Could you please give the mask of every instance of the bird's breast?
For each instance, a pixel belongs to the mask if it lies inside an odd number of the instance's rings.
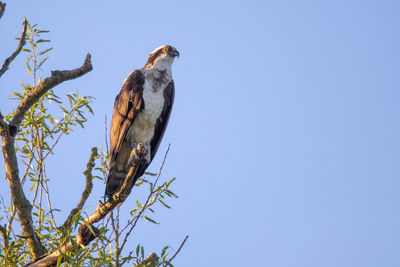
[[[138,143],[149,144],[154,135],[155,125],[162,112],[164,105],[164,88],[160,88],[156,91],[154,91],[150,84],[146,81],[144,85],[143,90],[144,110],[137,115],[129,132],[128,137],[132,143],[134,141]]]

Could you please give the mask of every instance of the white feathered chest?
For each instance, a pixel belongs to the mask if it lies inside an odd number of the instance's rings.
[[[164,90],[170,81],[160,84],[161,86],[158,88],[154,89],[152,85],[151,79],[151,75],[147,75],[143,87],[144,111],[138,114],[135,119],[133,124],[130,128],[128,135],[129,142],[133,142],[145,144],[149,144],[154,135],[155,127],[156,123],[162,112],[164,108]]]

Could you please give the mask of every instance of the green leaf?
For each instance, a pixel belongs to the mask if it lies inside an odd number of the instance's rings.
[[[48,58],[48,56],[46,56],[39,64],[37,67],[39,69]]]
[[[36,41],[36,43],[49,42],[50,42],[50,40],[44,39],[38,39],[40,40]]]
[[[166,255],[167,249],[169,249],[169,246],[165,246],[162,250],[161,254],[161,258],[165,258],[163,257],[168,255],[167,253]]]
[[[169,206],[159,199],[157,200],[164,206],[169,209],[172,207]]]
[[[139,209],[142,209],[142,207],[139,201],[137,200],[136,199],[136,203]]]
[[[39,56],[48,52],[54,48],[52,47],[49,48],[41,52],[37,53],[37,56]]]
[[[138,244],[136,248],[136,256],[138,257],[139,256],[140,244]]]
[[[141,217],[148,221],[155,224],[159,224],[159,223],[150,218],[146,216],[143,216]]]
[[[165,184],[166,188],[167,187],[177,178],[174,178],[172,179]]]

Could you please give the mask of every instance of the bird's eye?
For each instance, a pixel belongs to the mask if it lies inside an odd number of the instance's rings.
[[[166,53],[168,51],[168,47],[164,47],[165,48],[163,49]]]

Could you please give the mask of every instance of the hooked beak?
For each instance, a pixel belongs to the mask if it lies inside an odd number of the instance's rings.
[[[174,57],[178,57],[179,59],[179,55],[180,55],[178,51],[175,49],[172,51],[172,56]]]

